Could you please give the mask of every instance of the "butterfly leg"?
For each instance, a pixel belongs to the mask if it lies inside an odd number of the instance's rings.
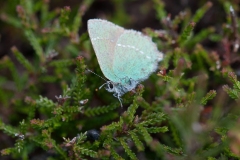
[[[122,98],[121,100],[120,96],[117,97],[120,103],[121,107],[123,107],[122,102]]]
[[[117,98],[118,98],[118,99],[120,103],[121,107],[123,107],[122,102],[122,98],[121,100],[120,94],[116,93],[114,93],[113,96]]]

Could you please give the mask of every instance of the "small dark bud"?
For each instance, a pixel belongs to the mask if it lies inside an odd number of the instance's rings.
[[[76,58],[77,61],[81,61],[85,58],[83,56],[79,56]]]
[[[87,140],[92,141],[98,140],[99,136],[100,136],[100,132],[94,129],[87,131]]]
[[[68,11],[72,11],[71,10],[70,6],[66,6],[65,5],[64,10]]]

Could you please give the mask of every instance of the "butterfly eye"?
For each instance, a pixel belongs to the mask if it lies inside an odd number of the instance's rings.
[[[114,92],[114,85],[111,83],[107,83],[107,85],[105,87],[106,90],[110,92]]]
[[[109,83],[108,86],[109,89],[113,89],[114,88],[112,83]]]

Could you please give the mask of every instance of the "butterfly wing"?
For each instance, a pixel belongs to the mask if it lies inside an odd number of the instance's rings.
[[[144,80],[149,77],[149,75],[157,69],[158,62],[163,59],[163,54],[157,50],[157,46],[153,43],[150,37],[145,36],[139,32],[132,30],[125,30],[124,32],[119,38],[116,44],[115,49],[115,53],[113,63],[113,70],[116,75],[120,78],[123,79],[127,77],[139,82]]]
[[[101,69],[104,75],[110,80],[114,82],[115,82],[119,81],[118,77],[113,73],[112,67],[114,56],[114,49],[117,41],[120,35],[124,32],[123,28],[105,20],[95,19],[90,19],[92,20],[88,20],[88,32],[95,52]]]

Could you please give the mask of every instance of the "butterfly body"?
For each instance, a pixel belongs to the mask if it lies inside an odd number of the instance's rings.
[[[109,81],[108,82],[108,83],[105,88],[108,92],[113,92],[115,97],[120,97],[126,93],[127,92],[132,90],[137,87],[138,82],[133,80],[129,79],[129,83],[128,84],[124,84],[124,85],[120,83],[116,83]]]

